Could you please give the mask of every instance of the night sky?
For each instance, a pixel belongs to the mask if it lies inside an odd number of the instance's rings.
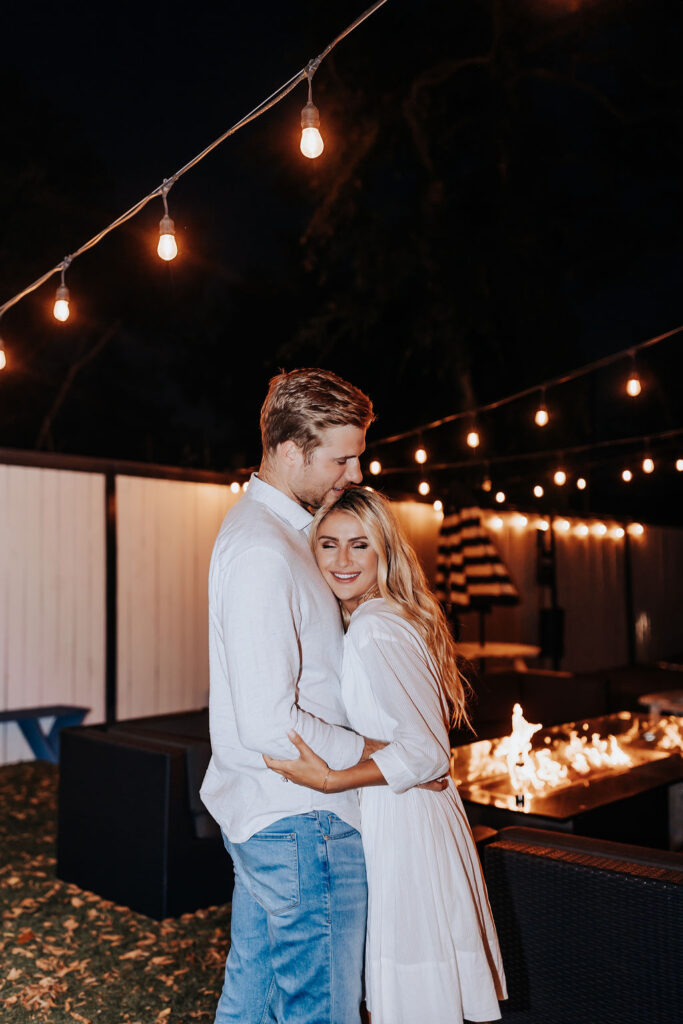
[[[169,266],[156,258],[159,200],[69,269],[73,314],[65,326],[50,317],[56,278],[4,316],[1,327],[9,364],[0,376],[0,446],[165,463],[222,471],[258,461],[258,410],[270,376],[280,368],[320,364],[345,375],[371,394],[380,417],[368,441],[501,397],[683,324],[681,230],[682,147],[681,4],[587,0],[520,0],[494,3],[391,0],[325,60],[313,82],[326,148],[319,161],[306,161],[297,150],[305,86],[227,142],[175,185],[168,198],[181,253]],[[4,135],[0,163],[0,302],[10,297],[157,185],[298,70],[363,9],[363,2],[121,3],[104,7],[38,2],[5,13],[2,82]],[[542,433],[531,426],[533,398],[482,418],[482,459],[673,430],[681,425],[679,338],[645,352],[638,364],[645,388],[637,404],[623,396],[628,361],[547,393],[551,424]],[[628,492],[617,480],[624,465],[637,468],[647,443],[565,460],[571,473],[589,476],[588,493],[553,494],[546,509],[642,516],[650,521],[681,522],[683,474],[673,471],[673,458],[683,457],[683,438],[649,445],[659,467],[650,479],[639,474]],[[529,507],[529,486],[556,465],[554,458],[490,470],[515,505]],[[473,465],[431,475],[433,493],[458,501],[478,485],[485,469]],[[435,461],[466,461],[462,423],[421,437]],[[406,467],[417,439],[374,451],[386,467]],[[384,479],[390,494],[414,493],[418,475],[393,472]]]

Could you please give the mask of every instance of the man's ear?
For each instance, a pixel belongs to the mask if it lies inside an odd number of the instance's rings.
[[[293,466],[300,460],[301,454],[301,448],[292,440],[287,440],[278,444],[278,450],[281,457],[287,465]]]

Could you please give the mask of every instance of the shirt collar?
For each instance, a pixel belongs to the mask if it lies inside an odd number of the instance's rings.
[[[274,513],[287,522],[296,530],[306,530],[311,524],[313,517],[309,511],[279,490],[259,478],[256,473],[252,473],[246,494],[249,499],[258,501],[271,509]]]

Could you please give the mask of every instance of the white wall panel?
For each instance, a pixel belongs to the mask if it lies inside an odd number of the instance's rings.
[[[104,477],[99,474],[0,465],[0,507],[3,513],[3,528],[0,537],[0,708],[7,709],[44,704],[71,703],[91,707],[88,722],[102,721],[104,713],[105,573],[104,524]],[[0,725],[0,763],[32,757],[16,724]]]
[[[226,486],[121,476],[117,478],[118,618],[118,696],[117,715],[119,719],[185,710],[203,706],[208,702],[208,568],[214,540],[227,509],[239,499]]]

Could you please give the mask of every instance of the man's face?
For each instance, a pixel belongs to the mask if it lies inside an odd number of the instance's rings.
[[[359,458],[365,448],[365,431],[361,428],[349,425],[329,427],[322,432],[319,445],[313,452],[307,463],[301,453],[292,470],[289,485],[293,494],[300,503],[316,508],[339,497],[350,484],[359,484],[362,480]]]

